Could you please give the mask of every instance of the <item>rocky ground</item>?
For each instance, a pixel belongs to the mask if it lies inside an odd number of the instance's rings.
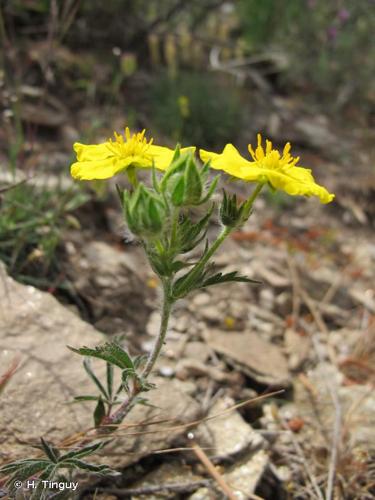
[[[199,292],[176,304],[168,335],[168,340],[152,379],[159,388],[149,393],[150,407],[138,406],[99,459],[123,472],[118,479],[102,480],[82,478],[80,498],[123,499],[221,499],[372,499],[375,494],[375,398],[374,394],[375,372],[375,236],[373,231],[375,180],[370,151],[371,133],[354,130],[338,133],[324,116],[305,113],[289,99],[271,97],[267,108],[257,109],[245,134],[254,136],[255,130],[266,130],[279,144],[292,139],[303,158],[303,165],[312,166],[317,179],[337,195],[334,203],[322,207],[318,202],[267,194],[257,201],[251,220],[227,241],[214,260],[220,272],[235,270],[262,282],[258,285],[232,284]],[[93,345],[116,335],[133,354],[149,352],[160,324],[158,284],[143,257],[142,250],[125,230],[113,185],[106,196],[86,204],[75,215],[81,226],[64,234],[62,269],[70,287],[62,294],[51,285],[50,294],[16,282],[0,267],[0,380],[2,409],[0,413],[0,464],[34,453],[32,446],[41,435],[61,446],[71,445],[73,435],[91,426],[91,406],[67,404],[73,397],[91,389],[80,362],[65,346]],[[44,114],[42,126],[53,129],[52,140],[33,144],[33,154],[25,157],[25,171],[35,171],[35,165],[44,164],[49,172],[48,182],[60,182],[59,171],[70,163],[70,146],[80,135],[66,116]],[[83,131],[93,116],[82,114],[80,127]],[[114,118],[111,127],[120,129],[124,124]],[[39,184],[41,177],[34,176],[28,182]],[[30,111],[29,121],[41,116]],[[64,175],[62,185],[72,185]],[[8,181],[3,170],[0,181]]]
[[[123,428],[106,451],[102,460],[123,472],[121,477],[109,480],[82,480],[81,498],[188,498],[192,500],[228,498],[334,498],[373,499],[375,476],[374,394],[375,326],[375,239],[371,226],[371,198],[364,199],[327,168],[326,183],[332,191],[338,190],[338,203],[320,207],[316,201],[265,197],[258,200],[251,220],[226,243],[215,259],[219,271],[236,270],[263,283],[259,285],[232,284],[200,292],[177,304],[169,329],[167,345],[153,375],[159,389],[149,392],[153,407],[137,406],[127,422],[136,426]],[[75,395],[84,393],[88,385],[81,363],[65,346],[92,345],[113,335],[122,335],[123,343],[134,353],[150,351],[159,323],[157,283],[135,242],[123,242],[124,228],[115,207],[103,206],[101,216],[107,220],[109,229],[106,235],[90,228],[70,232],[65,241],[66,258],[65,267],[72,284],[72,296],[78,300],[62,304],[49,294],[17,283],[1,269],[0,350],[2,373],[8,368],[9,381],[1,396],[0,430],[0,463],[31,454],[29,445],[42,435],[62,446],[75,433],[90,427],[91,408],[65,404]]]

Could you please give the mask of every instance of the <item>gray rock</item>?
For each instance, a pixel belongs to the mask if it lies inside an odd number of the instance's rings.
[[[36,440],[43,436],[48,439],[58,441],[67,435],[92,426],[90,407],[79,405],[66,405],[79,393],[84,394],[93,389],[82,367],[82,359],[68,350],[66,345],[93,345],[103,341],[102,335],[57,302],[55,298],[30,286],[21,285],[6,275],[4,268],[0,266],[0,361],[1,371],[9,365],[14,358],[20,358],[20,367],[12,377],[1,396],[0,429],[0,440],[1,446],[0,461],[23,457],[32,450],[20,442]]]
[[[230,407],[234,405],[234,401],[228,397],[217,401],[211,408],[206,421],[201,423],[193,433],[206,441],[210,449],[210,455],[211,459],[220,460],[235,456],[249,449],[257,449],[265,445],[263,437],[254,430],[242,417],[237,411],[227,411]]]
[[[308,373],[308,378],[319,397],[312,399],[310,394],[306,388],[300,381],[296,380],[294,385],[295,391],[295,403],[302,417],[313,424],[318,414],[320,423],[328,434],[331,435],[335,419],[335,410],[330,391],[335,391],[339,402],[346,442],[349,449],[375,450],[375,397],[373,387],[369,385],[352,385],[348,386],[342,385],[344,376],[335,366],[325,363],[321,363]]]
[[[95,320],[99,324],[106,320],[105,324],[110,328],[111,332],[121,331],[131,325],[143,328],[150,311],[146,299],[150,291],[147,286],[149,268],[142,255],[136,248],[128,248],[121,250],[104,242],[94,241],[86,244],[80,252],[70,256],[70,265],[69,273],[76,290],[89,304]],[[122,326],[120,326],[118,319],[122,319]],[[112,320],[113,328],[109,327]]]
[[[21,285],[6,275],[4,269],[0,265],[0,357],[1,375],[16,357],[20,357],[20,365],[1,394],[0,431],[0,464],[35,454],[35,450],[25,443],[36,442],[42,436],[58,445],[64,438],[92,427],[92,406],[85,404],[68,405],[74,396],[96,392],[92,382],[88,379],[82,367],[82,358],[69,351],[66,346],[98,345],[105,338],[91,326],[79,319],[76,315],[65,308],[51,295],[29,286]],[[184,427],[177,425],[196,419],[199,408],[196,402],[183,392],[172,382],[159,380],[157,389],[147,393],[150,404],[155,407],[136,406],[125,423],[133,424],[129,429],[125,427],[117,433],[112,443],[103,452],[104,458],[100,460],[115,467],[124,467],[155,450],[170,446],[174,439],[185,432]],[[141,423],[151,420],[170,419],[150,427]],[[99,360],[95,368],[98,373],[105,367]]]
[[[289,375],[287,361],[280,348],[273,344],[266,342],[255,333],[222,332],[224,331],[210,329],[205,334],[205,339],[208,345],[214,350],[224,356],[225,360],[240,370],[260,383],[280,387],[284,387],[289,385]]]

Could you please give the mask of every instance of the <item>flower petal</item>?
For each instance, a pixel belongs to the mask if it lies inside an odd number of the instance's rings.
[[[77,161],[81,161],[100,160],[107,158],[113,155],[113,154],[107,146],[107,142],[96,145],[87,145],[79,143],[74,143],[73,148],[76,153],[77,157]]]
[[[224,151],[220,154],[207,151],[200,149],[200,155],[201,159],[205,162],[210,161],[210,165],[212,168],[222,170],[231,175],[241,178],[243,178],[242,174],[244,169],[246,169],[254,163],[251,162],[242,157],[236,148],[231,144],[227,144],[223,150]]]
[[[317,196],[321,202],[325,204],[331,202],[334,198],[334,194],[329,193],[326,189],[315,182],[309,170],[301,168],[295,167],[292,170],[291,175],[287,175],[283,173],[272,170],[265,170],[265,174],[273,187],[284,191],[290,195]],[[295,168],[299,169],[297,176],[299,179],[295,177]],[[302,173],[303,169],[307,172]]]
[[[129,165],[129,158],[122,159],[111,156],[113,157],[99,160],[85,161],[80,161],[72,164],[71,169],[71,175],[76,179],[83,180],[106,179],[115,175]]]

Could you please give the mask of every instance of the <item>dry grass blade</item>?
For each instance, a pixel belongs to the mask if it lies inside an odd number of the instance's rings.
[[[202,463],[206,468],[208,472],[215,480],[222,490],[227,496],[231,500],[236,500],[236,497],[234,493],[231,489],[227,484],[222,476],[218,471],[215,466],[204,451],[198,444],[194,442],[192,446],[193,450],[197,457]]]
[[[4,390],[6,385],[9,381],[16,371],[20,363],[20,359],[18,358],[14,358],[14,359],[9,367],[4,374],[0,376],[0,396],[3,391]]]

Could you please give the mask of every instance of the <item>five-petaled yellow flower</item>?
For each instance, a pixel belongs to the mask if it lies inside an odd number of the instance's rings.
[[[300,157],[293,158],[290,154],[291,144],[287,143],[284,148],[282,155],[277,150],[273,149],[271,141],[267,140],[265,150],[262,145],[262,137],[258,133],[258,144],[255,152],[249,144],[248,149],[254,161],[250,161],[241,156],[237,149],[231,144],[227,144],[221,154],[200,150],[200,156],[204,162],[210,161],[211,168],[222,170],[234,177],[248,181],[254,181],[260,183],[268,182],[273,187],[284,191],[290,195],[316,196],[320,199],[321,203],[328,203],[333,200],[334,195],[330,193],[322,186],[316,183],[309,169],[297,166]]]
[[[145,131],[131,135],[129,128],[127,126],[125,130],[125,135],[114,133],[114,140],[110,139],[103,143],[95,145],[86,145],[79,143],[75,143],[73,147],[77,155],[77,162],[73,163],[71,167],[71,174],[74,178],[82,180],[105,179],[109,178],[130,167],[145,168],[150,167],[154,164],[157,169],[166,170],[172,160],[174,155],[174,151],[166,147],[158,146],[153,144],[153,139],[147,140],[145,136]],[[182,153],[189,151],[195,151],[195,147],[190,147],[181,149]]]

